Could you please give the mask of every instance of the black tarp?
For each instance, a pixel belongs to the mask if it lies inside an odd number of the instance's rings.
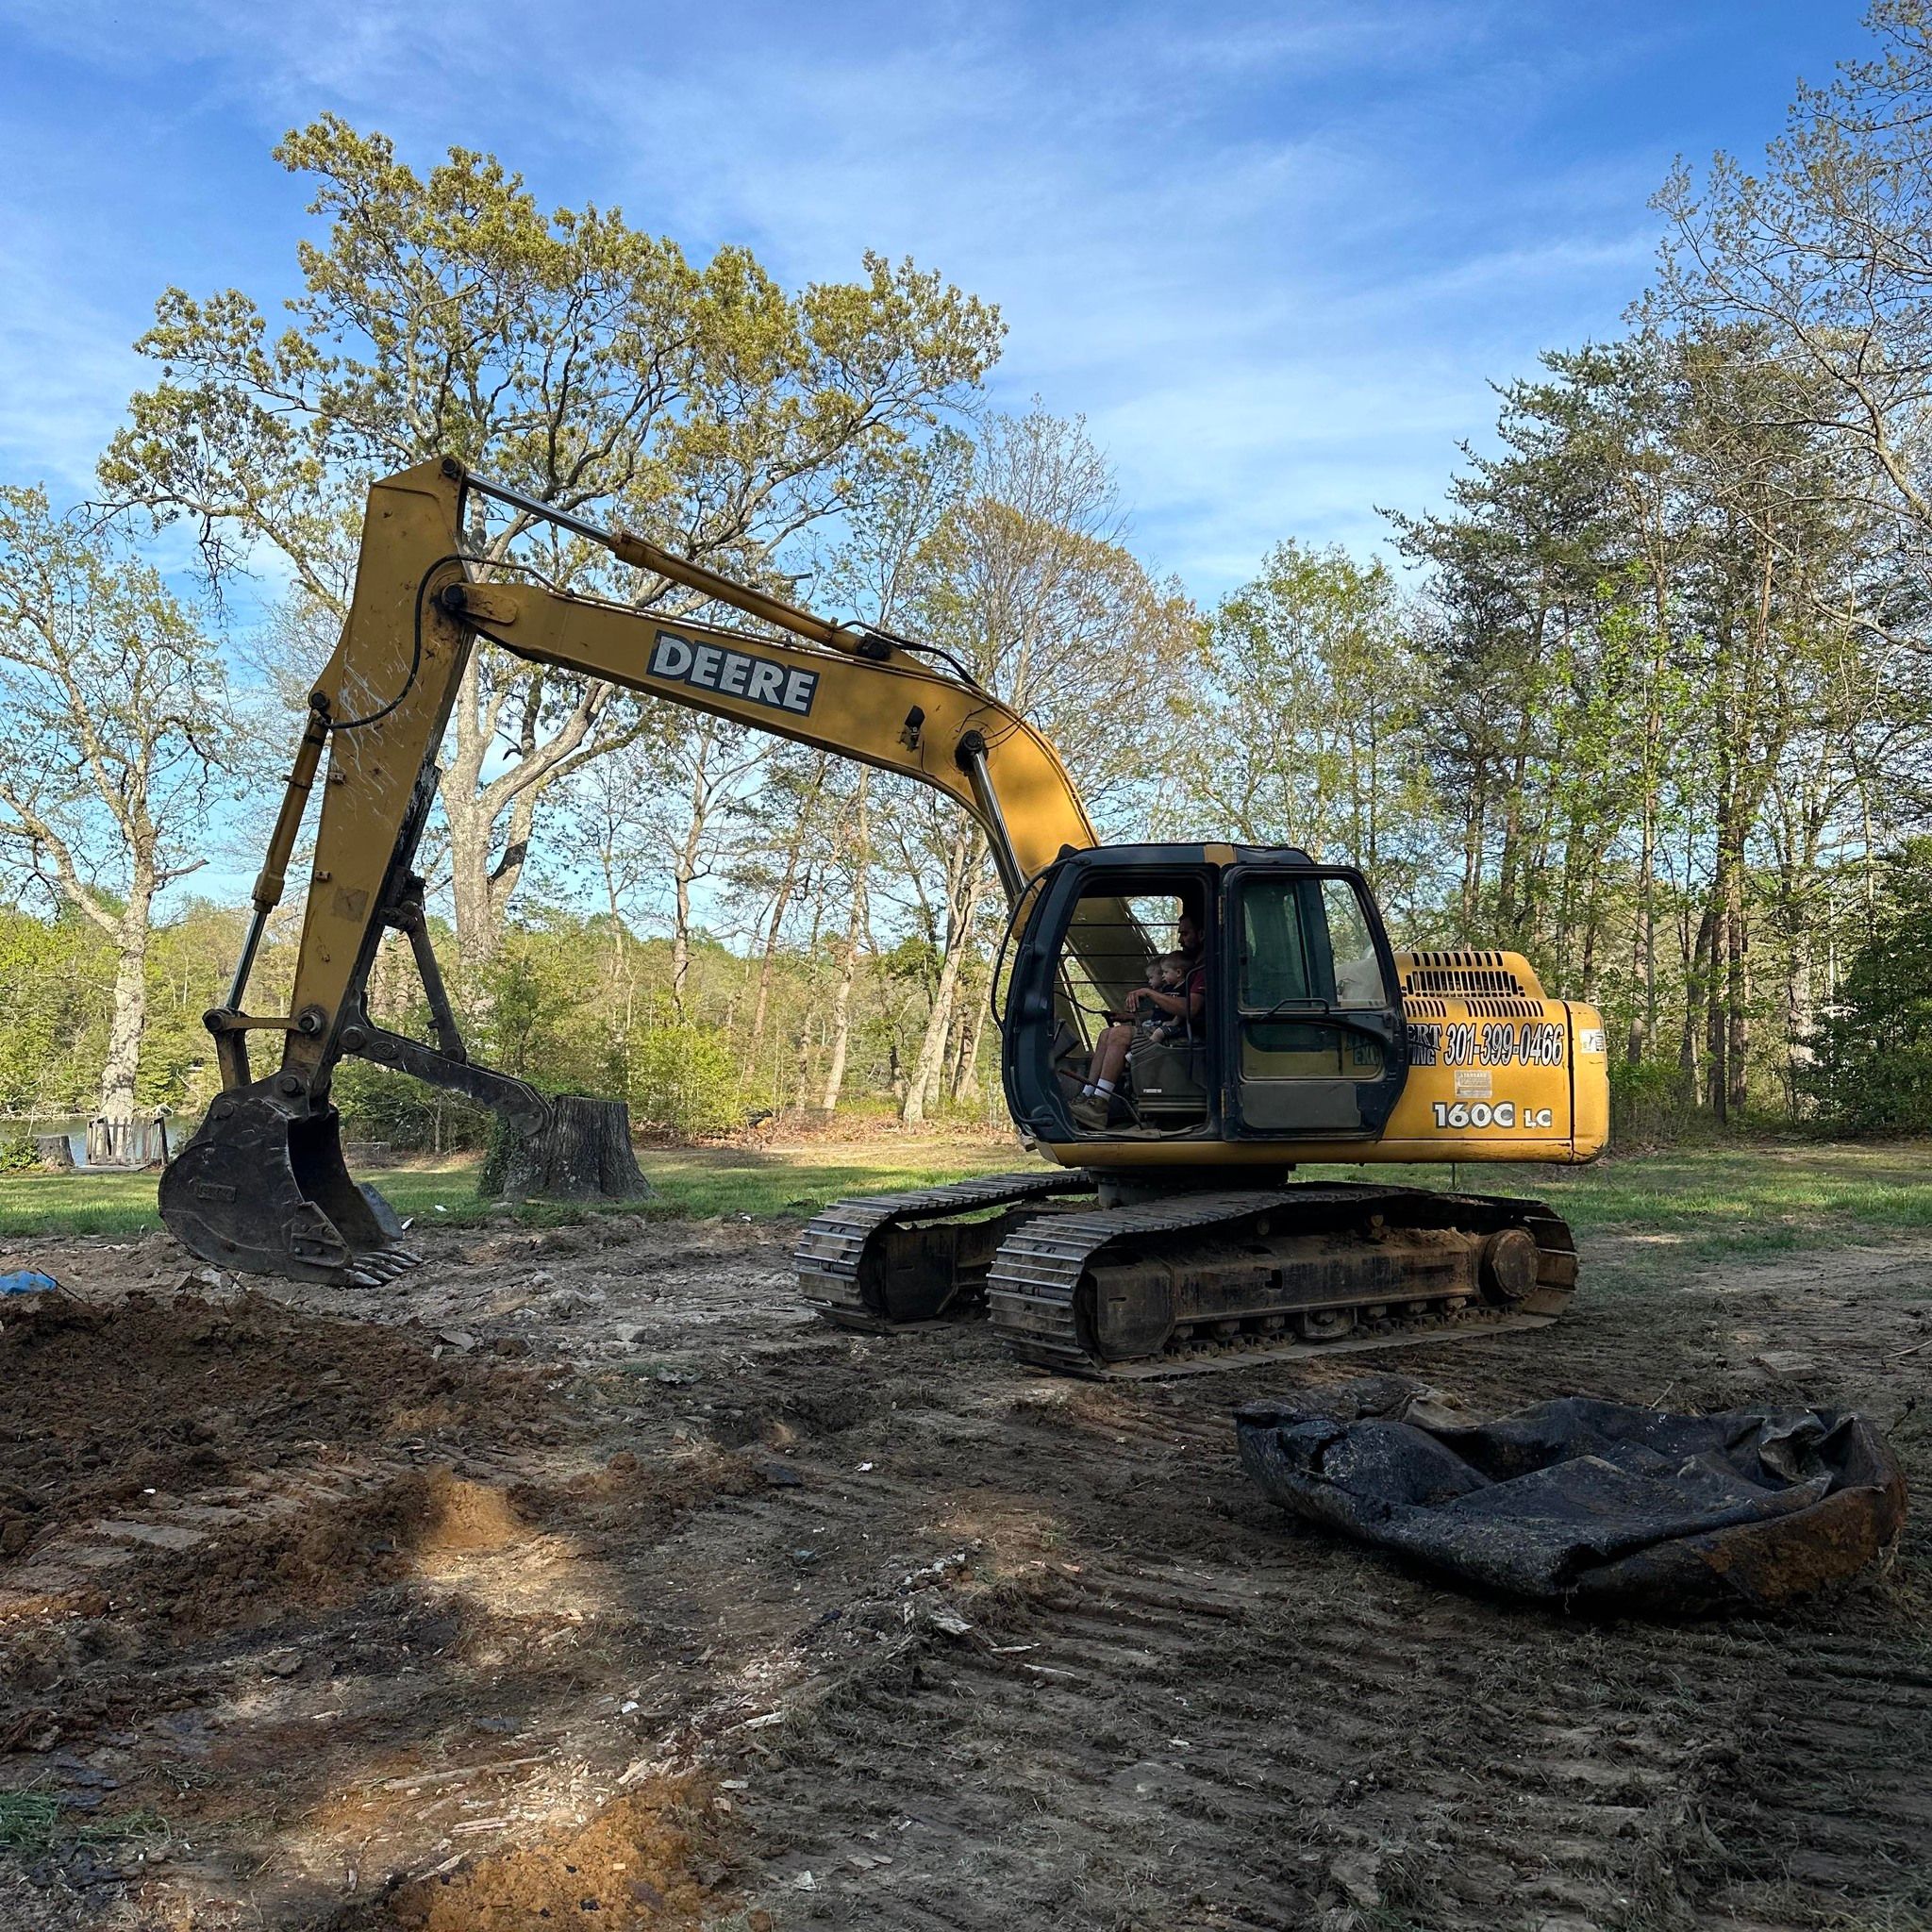
[[[1896,1538],[1905,1518],[1905,1482],[1884,1437],[1862,1415],[1827,1410],[1748,1408],[1688,1416],[1585,1397],[1563,1397],[1486,1423],[1464,1415],[1435,1391],[1401,1376],[1372,1376],[1288,1401],[1252,1402],[1236,1411],[1240,1456],[1245,1471],[1295,1515],[1491,1590],[1592,1608],[1678,1614],[1764,1608],[1853,1573],[1876,1559]]]

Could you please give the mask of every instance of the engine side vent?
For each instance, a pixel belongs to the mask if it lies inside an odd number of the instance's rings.
[[[1426,995],[1405,994],[1403,1004],[1406,1019],[1411,1022],[1446,1021],[1449,1010],[1446,1002],[1440,998]]]
[[[1403,994],[1485,995],[1521,1000],[1534,997],[1512,966],[1510,958],[1498,950],[1425,950],[1400,958]]]

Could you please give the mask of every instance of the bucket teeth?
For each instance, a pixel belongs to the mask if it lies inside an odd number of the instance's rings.
[[[159,1190],[160,1215],[172,1234],[195,1256],[231,1271],[364,1289],[379,1287],[420,1262],[420,1256],[394,1241],[401,1227],[389,1205],[374,1189],[355,1182],[342,1160],[339,1116],[332,1108],[310,1111],[299,1101],[293,1109],[264,1081],[218,1099],[203,1126],[164,1172]]]

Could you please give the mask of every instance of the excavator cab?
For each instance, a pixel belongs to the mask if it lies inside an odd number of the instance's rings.
[[[1092,848],[1062,857],[1023,899],[1003,1013],[1007,1092],[1016,1119],[1047,1146],[1075,1145],[1085,1165],[1104,1147],[1121,1149],[1116,1165],[1155,1144],[1242,1142],[1242,1161],[1279,1148],[1286,1165],[1299,1143],[1376,1140],[1402,1094],[1408,1065],[1396,961],[1372,894],[1358,871],[1316,863],[1301,849],[1151,844]],[[1158,959],[1180,952],[1183,924],[1197,941],[1189,968],[1203,983],[1198,1013],[1168,1019],[1144,1008],[1104,1128],[1082,1124],[1070,1107],[1090,1075],[1101,1032],[1136,1012],[1133,995]]]

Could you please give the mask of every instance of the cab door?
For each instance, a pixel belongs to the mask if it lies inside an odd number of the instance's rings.
[[[1354,870],[1261,863],[1238,864],[1224,875],[1221,991],[1226,1129],[1235,1137],[1290,1141],[1372,1140],[1380,1137],[1407,1075],[1407,1044],[1392,952],[1365,880]]]

